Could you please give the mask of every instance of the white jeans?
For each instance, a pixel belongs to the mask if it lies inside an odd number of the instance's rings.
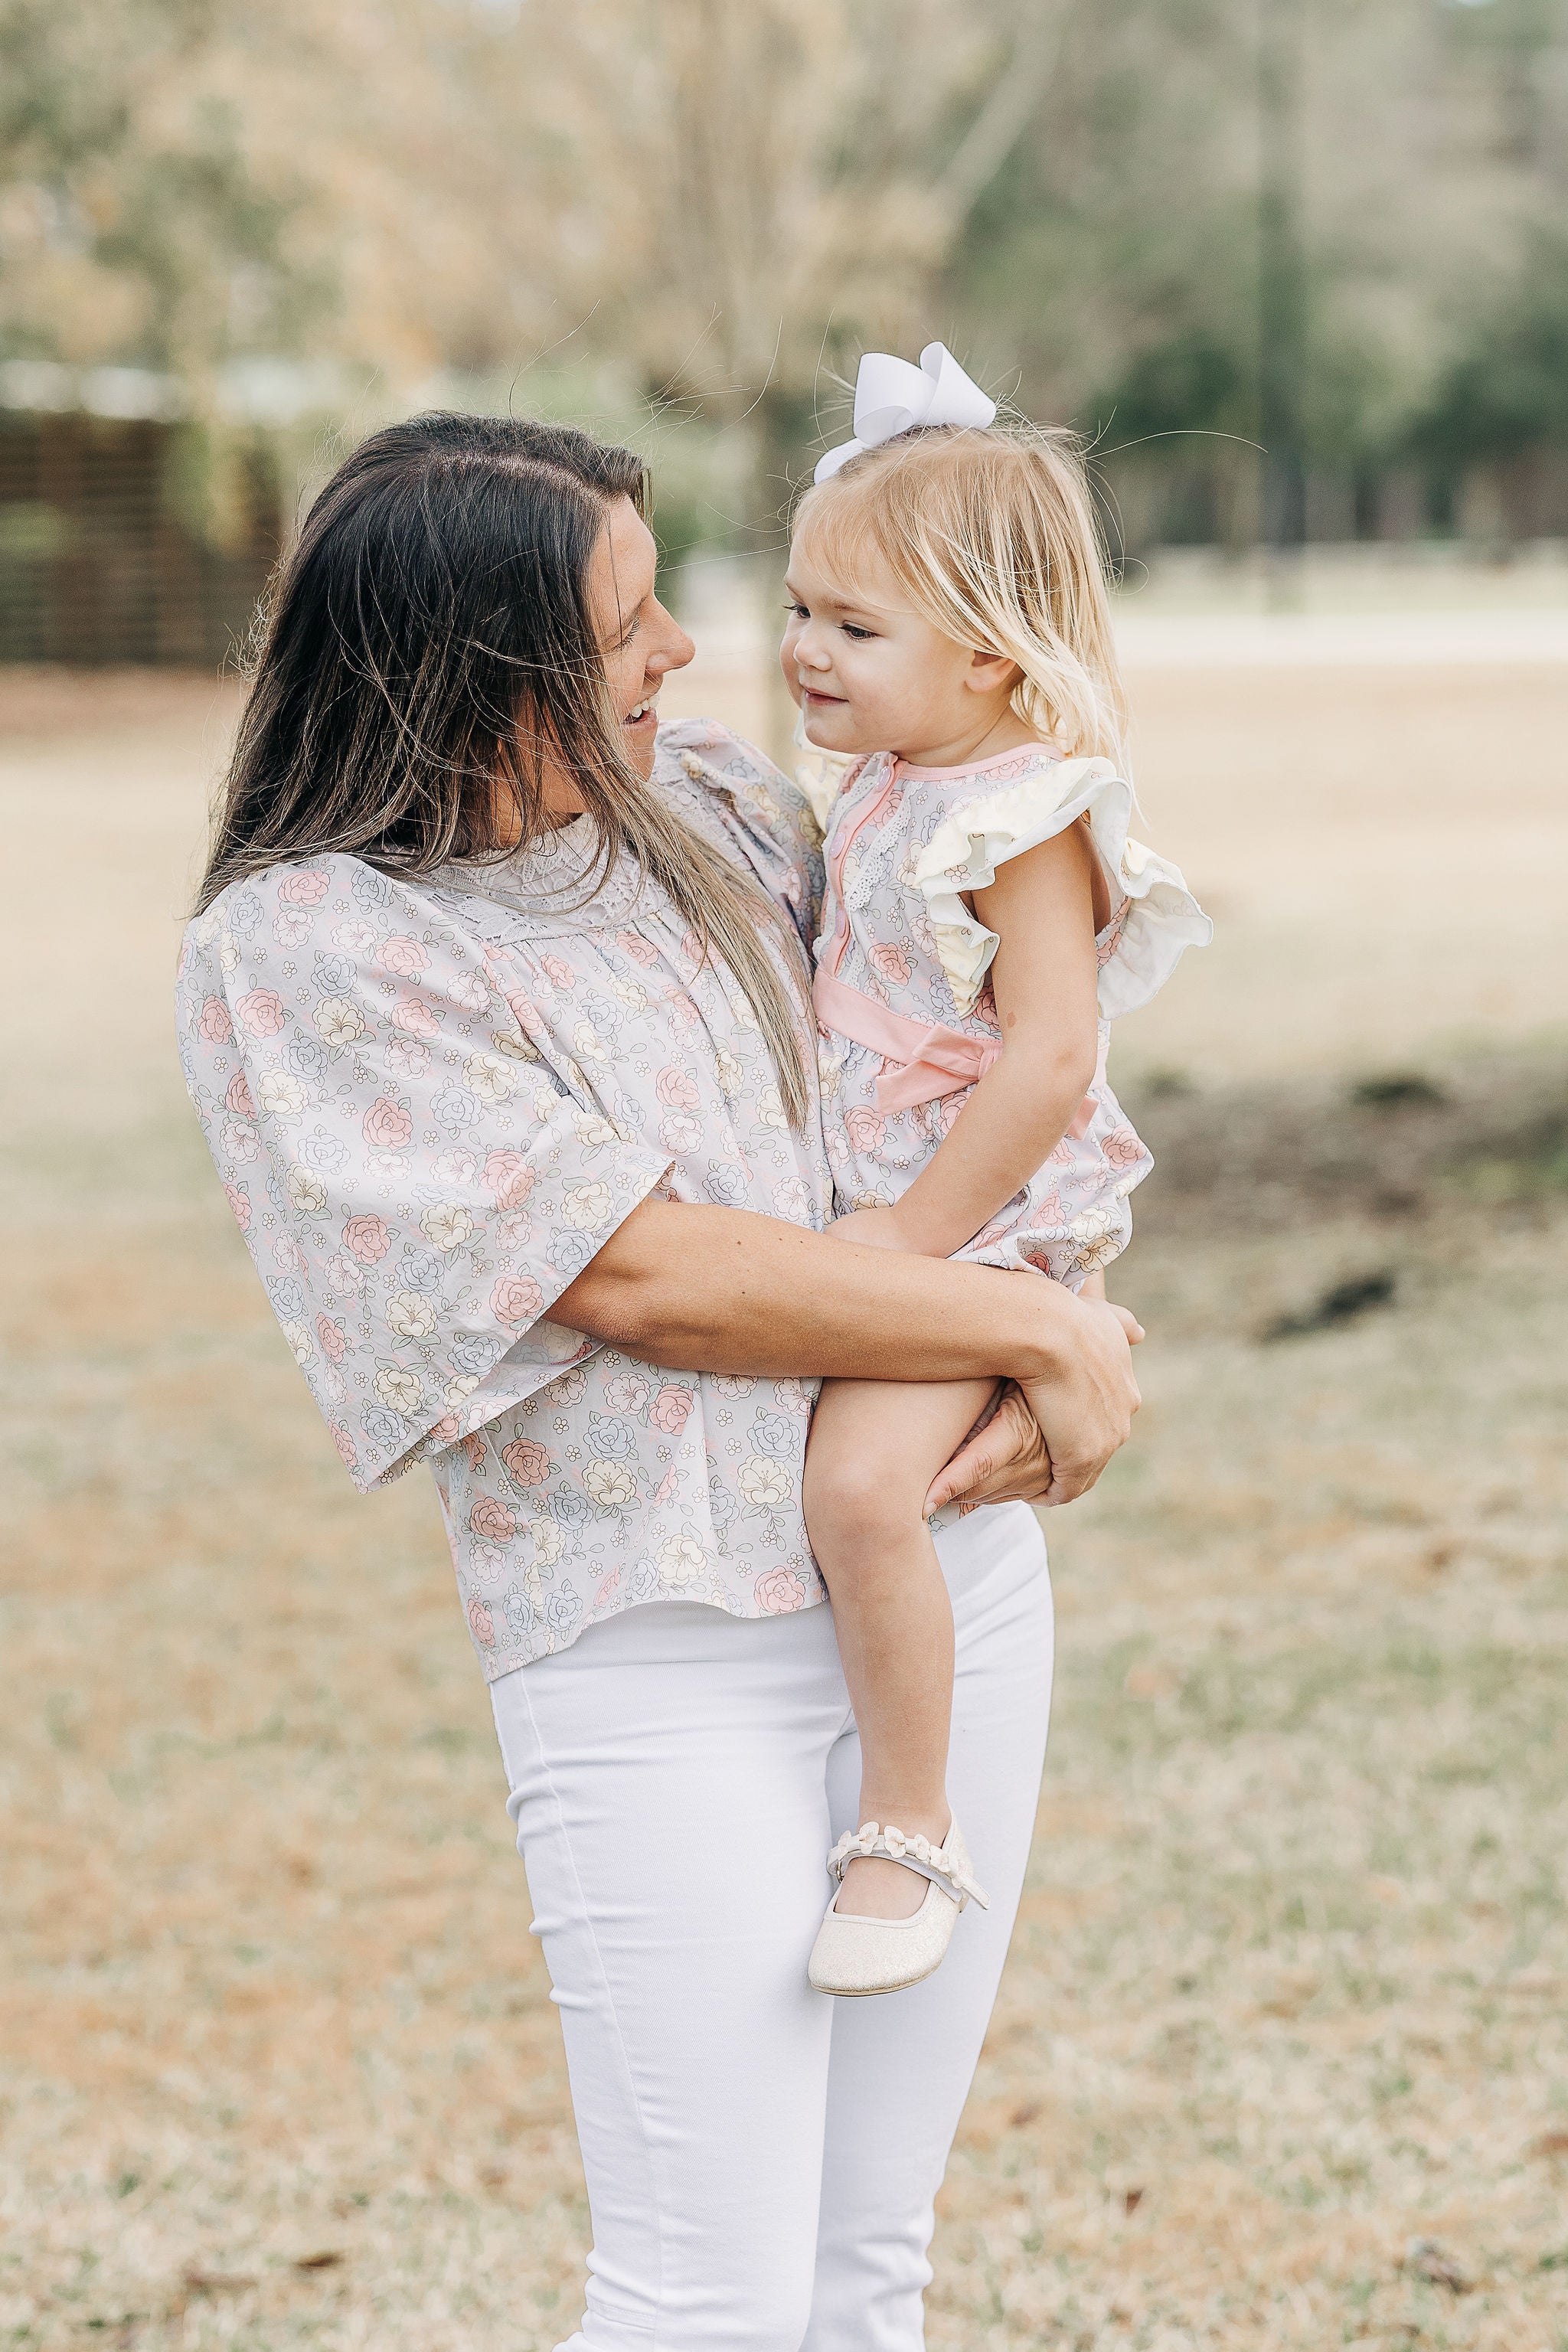
[[[826,1608],[746,1622],[700,1603],[635,1606],[492,1685],[494,1710],[540,1935],[559,2006],[594,2225],[585,2313],[567,2352],[920,2352],[933,2205],[997,1988],[1024,1877],[1043,1760],[1051,1683],[1052,1621],[1043,1538],[1025,1505],[984,1509],[937,1536],[957,1623],[957,1678],[948,1788],[992,1908],[965,1910],[941,1970],[903,1994],[836,2001],[808,1989],[805,1960],[830,1890],[823,1862],[829,1844],[854,1822],[861,1760]]]

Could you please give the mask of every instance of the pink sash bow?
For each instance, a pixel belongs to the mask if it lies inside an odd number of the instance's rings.
[[[878,1108],[887,1114],[942,1097],[981,1078],[1000,1056],[1000,1044],[938,1024],[926,1028],[880,1004],[819,968],[814,982],[814,1004],[823,1026],[881,1055],[892,1066],[879,1078],[875,1091]]]

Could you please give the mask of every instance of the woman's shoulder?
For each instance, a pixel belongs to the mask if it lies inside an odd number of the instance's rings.
[[[347,852],[321,851],[302,858],[281,861],[234,877],[186,926],[186,941],[205,944],[223,936],[247,940],[271,932],[279,945],[300,944],[319,927],[346,933],[348,952],[384,929],[389,920],[431,922],[448,920],[450,892],[443,890],[437,876],[393,874]]]
[[[433,877],[394,875],[347,853],[326,851],[235,877],[185,927],[177,972],[177,992],[184,1020],[196,1017],[209,991],[224,998],[281,990],[290,999],[384,992],[388,983],[437,990],[455,981],[458,994],[477,994],[469,969],[483,967],[483,938],[464,918],[464,901]]]
[[[747,866],[774,898],[788,904],[798,920],[805,921],[820,890],[821,831],[805,793],[764,752],[716,720],[696,718],[660,729],[653,782],[658,789],[708,837]]]
[[[800,790],[763,751],[717,720],[700,718],[670,723],[658,730],[655,781],[668,789],[684,783],[701,794],[717,795],[738,805],[769,826],[793,823],[805,804]]]

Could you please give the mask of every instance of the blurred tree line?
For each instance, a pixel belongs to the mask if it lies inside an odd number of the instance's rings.
[[[0,361],[140,367],[179,380],[203,446],[220,448],[236,387],[284,367],[308,409],[372,419],[458,375],[527,407],[592,383],[601,404],[653,403],[671,448],[685,420],[710,455],[674,472],[689,537],[765,535],[815,448],[847,429],[847,383],[866,343],[910,352],[942,334],[981,377],[1031,415],[1068,419],[1091,436],[1129,543],[1467,533],[1498,541],[1568,529],[1568,37],[1564,0],[0,0]]]

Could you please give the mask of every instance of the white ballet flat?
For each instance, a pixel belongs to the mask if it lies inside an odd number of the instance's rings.
[[[958,1916],[970,1899],[988,1909],[987,1899],[973,1878],[971,1859],[955,1820],[941,1845],[871,1821],[840,1839],[826,1860],[837,1887],[817,1935],[807,1968],[813,1989],[841,1997],[870,1996],[907,1989],[934,1971],[945,1956]],[[834,1906],[847,1863],[859,1856],[882,1858],[899,1863],[930,1881],[925,1898],[914,1915],[892,1920],[842,1914]]]

